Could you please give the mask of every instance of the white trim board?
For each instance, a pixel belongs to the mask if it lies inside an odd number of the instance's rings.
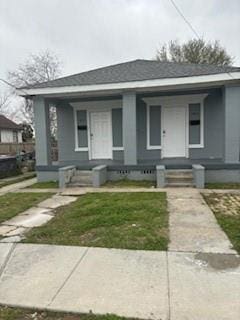
[[[240,80],[240,72],[234,72],[230,73],[223,73],[210,75],[206,75],[185,77],[158,79],[137,81],[103,84],[99,84],[74,86],[54,87],[37,88],[25,89],[17,89],[16,91],[18,95],[23,96],[56,94],[73,93],[79,93],[101,91],[116,90],[133,89],[161,87],[166,87],[197,84],[211,83],[226,82],[231,82],[235,80]]]

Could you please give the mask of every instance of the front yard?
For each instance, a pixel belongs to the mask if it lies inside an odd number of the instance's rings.
[[[204,198],[214,213],[220,226],[228,236],[233,245],[236,250],[240,253],[240,194],[231,194],[229,193],[225,194],[217,193],[219,194],[214,193],[212,194],[203,194]]]
[[[168,242],[168,217],[166,195],[165,193],[146,193],[98,193],[86,194],[70,205],[56,209],[56,217],[42,227],[34,228],[27,233],[24,242],[33,243],[87,246],[115,248],[151,250],[167,250]]]
[[[9,193],[4,195],[0,196],[0,223],[1,223],[26,210],[51,196],[50,195],[49,193]]]

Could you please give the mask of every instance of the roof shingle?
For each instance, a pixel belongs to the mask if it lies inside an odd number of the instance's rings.
[[[17,124],[3,115],[0,115],[0,129],[8,129],[21,130],[21,126]]]
[[[240,71],[240,67],[218,66],[213,65],[197,64],[166,62],[162,62],[151,60],[139,60],[141,59],[127,62],[108,66],[84,72],[64,77],[54,80],[34,85],[30,88],[64,87],[67,86],[74,86],[89,85],[114,83],[149,80],[157,79],[185,77],[217,74]]]

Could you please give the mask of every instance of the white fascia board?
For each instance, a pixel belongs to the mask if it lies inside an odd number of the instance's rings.
[[[210,75],[187,77],[172,78],[136,81],[127,82],[104,84],[88,85],[76,86],[54,87],[37,88],[25,89],[24,90],[18,89],[16,94],[23,96],[56,94],[73,93],[79,93],[100,91],[117,90],[131,90],[152,87],[152,88],[157,87],[173,86],[182,85],[201,84],[206,83],[227,81],[240,80],[240,72],[234,72],[232,73],[225,73]]]

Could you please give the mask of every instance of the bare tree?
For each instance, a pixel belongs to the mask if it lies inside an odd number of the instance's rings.
[[[12,71],[8,71],[8,79],[15,87],[20,88],[29,87],[33,86],[42,82],[50,81],[55,79],[61,75],[61,63],[58,57],[53,53],[48,50],[37,54],[31,54],[26,60],[23,64],[19,65],[17,69]],[[20,107],[23,116],[26,120],[30,124],[34,125],[33,116],[33,107],[32,100],[26,98]],[[56,114],[55,109],[51,105],[50,109],[51,131],[54,136],[56,132]]]
[[[10,104],[10,94],[6,93],[2,93],[4,94],[0,94],[0,113],[6,113]]]
[[[228,54],[225,48],[220,45],[219,41],[207,42],[202,39],[193,39],[186,42],[187,43],[180,44],[177,40],[171,41],[167,44],[162,45],[157,51],[156,58],[157,60],[161,61],[184,62],[200,64],[210,64],[222,66],[228,65],[232,65],[233,61],[233,57]]]

